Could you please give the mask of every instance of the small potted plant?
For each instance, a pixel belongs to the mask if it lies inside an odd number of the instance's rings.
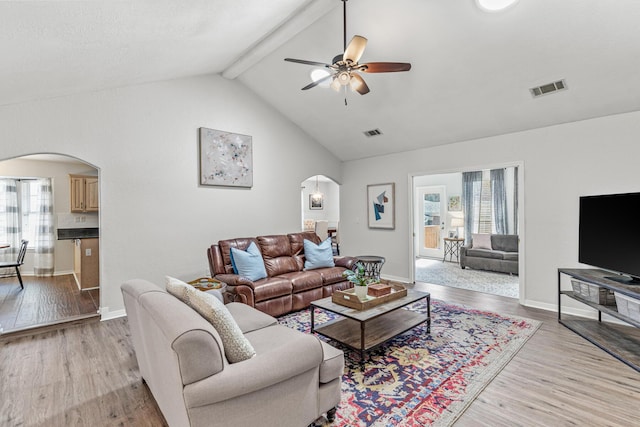
[[[356,270],[347,270],[343,272],[343,277],[347,278],[347,280],[354,284],[354,291],[356,295],[361,301],[366,300],[368,291],[368,285],[372,282],[371,278],[365,275],[364,267],[360,264],[356,264]]]

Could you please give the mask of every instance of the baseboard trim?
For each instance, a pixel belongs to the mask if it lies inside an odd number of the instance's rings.
[[[404,283],[411,283],[409,278],[402,277],[389,275],[381,275],[380,277],[383,279],[393,281]]]
[[[569,315],[597,320],[598,316],[598,312],[594,309],[584,309],[575,307],[563,306],[562,309],[562,315]],[[523,305],[527,307],[536,308],[557,313],[558,309],[557,304],[551,304],[530,300],[526,300]],[[606,315],[608,314],[602,313],[602,320],[611,323],[628,326],[628,324],[616,318]]]
[[[111,320],[114,319],[122,317],[126,317],[126,313],[125,309],[110,311],[108,307],[101,307],[99,311],[99,312],[101,316],[101,321]]]

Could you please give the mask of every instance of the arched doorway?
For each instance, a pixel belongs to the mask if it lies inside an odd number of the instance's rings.
[[[340,234],[339,230],[340,218],[340,187],[335,181],[328,177],[323,175],[315,175],[308,178],[301,183],[301,229],[305,230],[315,229],[315,224],[319,221],[326,221],[328,235],[332,236],[335,244],[334,251],[338,253]]]
[[[0,207],[0,240],[30,240],[24,264],[20,269],[24,285],[22,290],[16,277],[0,277],[0,327],[4,334],[94,317],[99,318],[100,297],[99,266],[99,170],[92,165],[73,157],[57,154],[34,154],[0,161],[0,177],[3,181],[0,191],[15,187],[16,195],[11,195],[15,208]],[[18,231],[7,235],[6,224],[7,209],[19,211],[12,223],[18,224]],[[87,205],[77,199],[86,193],[91,195],[92,202]],[[14,256],[15,248],[11,247],[2,257],[6,259]],[[48,212],[46,220],[39,211]],[[43,184],[50,184],[48,191]]]

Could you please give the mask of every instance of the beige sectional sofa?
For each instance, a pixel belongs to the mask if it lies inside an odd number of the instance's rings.
[[[252,358],[232,364],[226,358],[221,335],[208,321],[192,308],[155,284],[142,280],[130,280],[121,285],[133,343],[141,375],[151,391],[169,426],[306,426],[324,414],[332,422],[340,397],[341,378],[344,368],[344,353],[310,335],[278,325],[276,319],[245,304],[231,303],[225,306],[256,353]]]

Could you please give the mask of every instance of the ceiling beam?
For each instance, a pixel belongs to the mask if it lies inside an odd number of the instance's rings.
[[[224,70],[221,75],[228,79],[234,79],[255,64],[281,46],[293,37],[338,6],[340,2],[333,0],[312,0],[312,1],[292,14],[289,18],[242,54],[239,59]]]

